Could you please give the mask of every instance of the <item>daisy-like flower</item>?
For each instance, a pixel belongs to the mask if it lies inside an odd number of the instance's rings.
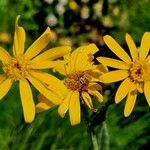
[[[114,59],[105,57],[100,57],[99,56],[98,61],[107,66],[114,68],[118,69],[117,70],[111,71],[105,74],[100,77],[100,80],[105,83],[110,83],[123,80],[120,85],[115,95],[115,102],[118,103],[122,100],[127,96],[124,112],[125,117],[129,116],[131,113],[134,107],[136,100],[138,92],[143,93],[145,93],[144,94],[149,105],[150,105],[150,91],[149,93],[150,87],[150,56],[148,56],[149,51],[150,47],[150,32],[145,32],[142,38],[140,47],[138,50],[133,40],[129,34],[126,34],[126,40],[130,53],[131,57],[126,53],[124,49],[120,47],[120,46],[112,37],[108,35],[104,36],[104,40],[106,44],[114,54],[118,56],[121,60]]]
[[[53,60],[68,53],[70,51],[70,47],[66,46],[53,48],[42,53],[43,54],[37,55],[45,48],[49,41],[51,36],[51,32],[49,28],[47,28],[45,32],[24,52],[25,34],[23,27],[18,26],[18,23],[19,15],[16,20],[13,49],[13,56],[10,55],[6,50],[1,47],[0,48],[0,60],[2,63],[3,74],[0,74],[0,99],[2,99],[7,93],[10,89],[14,81],[19,81],[19,86],[21,98],[25,121],[28,122],[32,122],[35,116],[35,105],[33,99],[30,83],[40,92],[46,97],[50,99],[56,104],[60,103],[60,100],[52,93],[52,89],[50,90],[49,90],[45,87],[45,83],[50,84],[50,82],[56,83],[58,79],[46,73],[45,73],[39,70],[42,69],[53,67],[62,63],[64,62],[58,60],[58,62],[54,61]]]
[[[58,69],[57,67],[57,70],[64,75],[65,75],[65,79],[56,85],[55,83],[56,93],[56,94],[59,98],[62,97],[62,101],[59,105],[58,112],[61,117],[64,117],[67,111],[69,110],[69,114],[71,123],[71,125],[75,125],[80,123],[80,118],[81,118],[80,114],[81,112],[80,103],[85,103],[90,109],[94,111],[92,100],[90,95],[92,95],[96,97],[99,102],[103,102],[103,97],[101,93],[100,92],[102,88],[98,83],[98,79],[105,69],[102,65],[98,66],[93,64],[92,59],[93,61],[93,54],[98,51],[98,48],[94,45],[96,44],[91,44],[87,46],[82,46],[78,48],[70,54],[64,57],[66,62],[65,66]],[[54,105],[49,101],[41,95],[39,97],[39,103],[36,107],[38,112],[41,111],[48,109]]]

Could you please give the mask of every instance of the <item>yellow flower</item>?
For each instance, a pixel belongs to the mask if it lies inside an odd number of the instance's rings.
[[[104,36],[104,40],[107,45],[114,54],[118,56],[121,60],[111,59],[113,58],[102,57],[98,57],[98,61],[107,66],[118,69],[118,70],[111,71],[105,74],[100,77],[100,80],[105,83],[110,83],[123,80],[118,89],[115,95],[115,102],[118,103],[127,96],[127,100],[125,106],[124,113],[125,117],[129,116],[131,113],[135,104],[138,92],[143,93],[144,91],[144,94],[149,105],[150,105],[150,91],[149,93],[150,85],[150,56],[148,56],[149,51],[150,47],[150,32],[145,32],[142,38],[141,42],[140,49],[137,49],[135,44],[133,40],[129,34],[126,34],[126,41],[130,52],[131,58],[130,57],[120,46],[113,38],[108,35]]]
[[[79,8],[78,3],[77,5],[76,1],[72,0],[69,2],[69,5],[70,9],[74,10],[78,10]]]
[[[62,101],[59,105],[58,112],[61,117],[64,117],[67,111],[69,110],[69,114],[71,123],[73,125],[80,123],[80,103],[85,103],[90,109],[94,111],[92,100],[90,95],[94,96],[98,99],[99,103],[103,101],[103,97],[101,93],[100,92],[102,88],[98,83],[98,79],[99,77],[105,70],[102,65],[98,66],[93,64],[92,59],[93,61],[93,54],[99,49],[94,45],[96,44],[91,44],[87,46],[82,46],[78,48],[70,54],[66,56],[65,55],[65,59],[66,63],[64,67],[57,68],[58,71],[64,75],[65,75],[65,79],[60,81],[60,83],[56,84],[55,83],[56,93],[55,93]],[[54,105],[47,100],[41,94],[39,99],[40,103],[36,106],[38,112],[41,111],[51,108]]]
[[[12,39],[11,40],[11,35],[10,34],[6,32],[2,32],[1,34],[0,32],[0,42],[6,43],[10,43]]]
[[[46,97],[50,99],[51,97],[53,102],[53,103],[58,104],[60,100],[53,94],[51,94],[53,89],[49,90],[45,87],[45,83],[48,84],[51,82],[55,83],[58,79],[48,74],[41,71],[39,70],[41,69],[53,67],[55,66],[63,63],[63,61],[52,61],[55,59],[66,54],[70,51],[70,47],[66,46],[53,48],[42,53],[43,54],[37,55],[45,48],[49,41],[51,36],[51,32],[49,28],[47,28],[45,32],[24,52],[25,34],[23,27],[18,26],[18,23],[19,15],[16,20],[13,49],[13,56],[10,56],[10,55],[6,50],[1,47],[0,48],[0,59],[2,63],[3,74],[0,74],[0,99],[2,99],[7,93],[11,87],[13,83],[13,81],[19,81],[19,86],[21,98],[25,121],[28,122],[32,122],[35,116],[35,107],[31,90],[30,83],[40,92]]]

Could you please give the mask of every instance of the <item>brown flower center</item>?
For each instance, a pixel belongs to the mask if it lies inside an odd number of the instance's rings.
[[[137,61],[132,64],[131,65],[130,70],[129,68],[129,72],[131,80],[135,81],[136,82],[142,82],[146,80],[150,80],[150,65],[148,63],[144,62]]]
[[[68,89],[72,90],[73,91],[79,91],[79,92],[87,90],[88,86],[89,83],[91,79],[87,74],[86,72],[79,71],[74,73],[68,75],[68,76],[65,81],[65,83]]]

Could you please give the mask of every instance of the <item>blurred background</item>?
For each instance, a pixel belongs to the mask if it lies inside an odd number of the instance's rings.
[[[21,15],[19,24],[25,28],[27,36],[26,43],[26,48],[49,26],[53,32],[53,35],[49,47],[64,45],[69,45],[75,48],[80,45],[84,45],[90,43],[95,43],[101,51],[94,56],[103,55],[111,55],[110,52],[103,42],[103,36],[106,34],[110,34],[126,49],[126,43],[124,38],[127,31],[132,36],[137,46],[139,47],[142,35],[146,31],[150,31],[150,0],[134,0],[130,1],[124,0],[31,0],[0,0],[0,45],[12,53],[13,36],[16,16]],[[22,110],[17,83],[16,83],[8,94],[0,102],[0,150],[51,150],[74,150],[91,149],[91,146],[86,124],[82,118],[81,124],[71,127],[68,116],[63,119],[59,117],[55,108],[42,113],[38,114],[35,120],[32,124],[25,124],[23,118]],[[128,119],[123,117],[124,101],[117,105],[112,105],[110,106],[106,115],[107,137],[107,145],[103,145],[101,149],[104,150],[128,150],[139,150],[148,149],[150,146],[150,111],[144,96],[139,94],[133,113]],[[115,85],[104,87],[106,96],[117,88]],[[100,140],[105,139],[106,135],[102,135],[102,128],[98,127],[96,129],[96,133]],[[33,89],[34,97],[37,102],[37,90]],[[59,76],[56,72],[54,75]]]

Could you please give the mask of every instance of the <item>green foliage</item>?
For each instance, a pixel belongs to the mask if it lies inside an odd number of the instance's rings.
[[[150,123],[148,118],[150,117],[150,113],[145,98],[141,97],[140,96],[137,100],[137,102],[134,111],[130,117],[126,118],[123,117],[123,110],[125,102],[125,101],[120,104],[111,106],[108,111],[107,118],[108,131],[110,134],[110,145],[111,149],[117,149],[128,150],[128,149],[132,150],[136,150],[140,148],[148,146],[149,140],[150,140],[149,133],[149,123]]]
[[[127,31],[134,37],[137,46],[139,46],[142,35],[145,31],[150,31],[149,23],[150,19],[149,11],[150,9],[149,0],[134,0],[130,1],[120,0],[109,0],[105,14],[102,14],[103,1],[99,0],[98,2],[102,7],[99,8],[100,15],[96,16],[94,12],[94,7],[97,1],[83,3],[85,2],[76,0],[79,7],[77,10],[72,10],[68,3],[64,6],[65,10],[64,15],[59,15],[55,8],[59,1],[49,4],[41,0],[0,0],[0,37],[2,32],[6,32],[11,34],[12,40],[8,43],[3,44],[10,52],[12,48],[14,26],[15,20],[17,15],[21,15],[20,23],[26,29],[27,35],[27,46],[35,40],[45,29],[48,24],[46,20],[49,15],[55,15],[58,21],[56,25],[50,27],[57,35],[57,39],[53,41],[49,46],[52,47],[57,45],[63,45],[60,41],[67,37],[71,42],[73,46],[81,45],[90,42],[96,43],[100,49],[101,53],[108,53],[104,45],[102,38],[103,34],[112,34],[124,47],[124,36]],[[21,102],[19,96],[18,83],[16,83],[8,94],[1,100],[0,105],[0,150],[19,150],[17,149],[26,150],[49,150],[47,149],[55,150],[59,149],[64,150],[68,149],[73,150],[91,149],[91,143],[87,129],[86,123],[83,120],[80,125],[72,127],[69,121],[69,115],[62,119],[58,116],[56,107],[40,114],[37,114],[35,121],[31,124],[25,124],[23,118]],[[117,105],[112,105],[108,107],[106,118],[106,125],[95,129],[98,139],[98,143],[105,143],[102,150],[109,145],[110,150],[135,150],[149,147],[150,135],[150,112],[145,99],[142,95],[139,95],[133,114],[129,118],[124,118],[123,112],[125,101]],[[88,6],[90,10],[89,18],[83,19],[80,15],[81,11],[84,6]],[[37,103],[37,91],[34,90],[34,98]],[[59,78],[64,78],[56,73],[52,73]],[[114,90],[114,86],[110,88]]]

